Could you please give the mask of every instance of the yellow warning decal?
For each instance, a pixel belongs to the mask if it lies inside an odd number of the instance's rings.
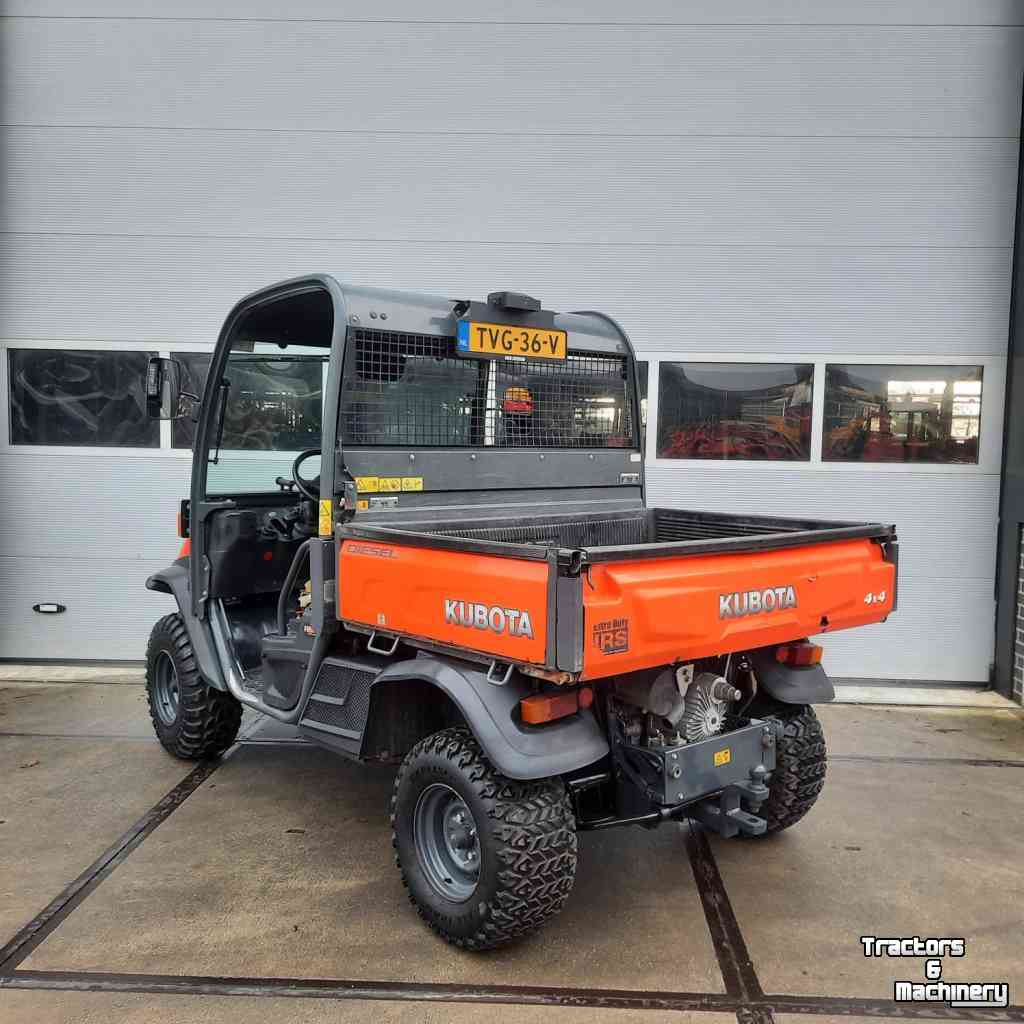
[[[357,499],[357,511],[368,511],[369,507],[369,499]]]
[[[402,491],[402,478],[389,478],[381,477],[377,479],[379,492],[384,493],[393,493]]]
[[[403,477],[401,481],[401,489],[406,492],[423,490],[423,477]]]
[[[329,499],[321,499],[319,503],[319,526],[318,533],[322,537],[332,536],[332,501]]]
[[[373,476],[355,477],[356,484],[358,492],[371,493],[376,493],[380,490],[378,477]]]
[[[721,767],[731,762],[731,751],[729,747],[715,752],[714,757],[714,767]]]

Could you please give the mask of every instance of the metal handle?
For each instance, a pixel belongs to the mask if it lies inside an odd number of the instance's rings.
[[[279,596],[277,610],[277,618],[278,634],[284,636],[287,630],[287,603],[291,593],[297,581],[298,575],[304,563],[308,560],[313,538],[309,538],[297,548],[283,587]]]
[[[394,654],[400,642],[400,638],[396,635],[390,636],[392,643],[390,649],[383,649],[374,646],[374,642],[378,635],[375,630],[370,636],[367,646],[367,651],[384,656],[389,656]]]
[[[496,678],[495,671],[502,663],[494,659],[490,664],[486,676],[487,681],[492,684],[498,686],[503,686],[507,684],[514,670],[514,665],[511,663],[506,663],[504,675]]]

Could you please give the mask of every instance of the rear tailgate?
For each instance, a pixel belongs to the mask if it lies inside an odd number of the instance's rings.
[[[859,538],[748,552],[716,553],[615,560],[588,565],[582,591],[585,617],[583,677],[592,679],[663,664],[761,647],[835,630],[882,621],[895,607],[896,566],[875,539]]]

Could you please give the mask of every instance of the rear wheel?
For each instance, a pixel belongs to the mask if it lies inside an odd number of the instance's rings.
[[[574,818],[564,785],[558,778],[524,782],[507,779],[495,771],[468,730],[451,727],[424,739],[408,753],[396,778],[391,805],[393,844],[403,881],[420,916],[444,939],[465,949],[480,950],[497,947],[537,929],[560,909],[572,889],[577,861],[577,841]]]
[[[749,712],[753,717],[779,721],[784,728],[777,749],[777,763],[769,784],[769,796],[757,813],[767,821],[766,835],[777,833],[794,825],[809,812],[819,797],[825,781],[827,758],[823,729],[812,707],[808,705],[790,705],[767,700]]]
[[[147,649],[146,685],[150,714],[158,739],[169,752],[182,759],[195,760],[216,756],[232,745],[238,732],[242,713],[241,704],[232,696],[207,685],[198,670],[196,658],[181,615],[176,613],[161,618],[153,628]]]

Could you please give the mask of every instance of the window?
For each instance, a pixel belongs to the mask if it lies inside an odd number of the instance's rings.
[[[725,363],[662,363],[660,369],[657,450],[658,458],[805,461],[810,459],[810,433],[813,379],[813,364]]]
[[[159,448],[159,424],[147,416],[144,384],[149,352],[101,351],[58,349],[11,349],[9,353],[10,439],[12,445],[44,445]]]
[[[181,390],[202,398],[212,357],[212,353],[198,352],[171,352],[171,357],[180,362],[183,368]],[[192,449],[194,442],[195,430],[199,409],[196,403],[191,415],[171,421],[172,447]]]
[[[640,404],[639,415],[641,435],[640,445],[642,450],[646,451],[647,425],[648,391],[649,362],[637,360],[637,371],[639,379],[639,400]]]
[[[625,361],[620,357],[574,353],[562,362],[533,359],[484,360],[456,356],[453,338],[358,329],[350,331],[342,389],[340,433],[345,445],[462,447],[466,446],[598,448],[631,446],[634,436],[632,408],[626,384]]]
[[[978,463],[982,385],[982,366],[862,365],[829,365],[826,370],[823,448],[822,455],[824,461],[965,463]]]
[[[251,354],[231,352],[224,375],[224,384],[230,386],[224,408],[223,427],[220,443],[221,450],[276,451],[298,451],[321,446],[322,425],[323,371],[328,357],[308,354],[284,355]]]
[[[395,445],[472,446],[482,423],[482,389],[487,367],[485,360],[465,359],[454,355],[454,346],[449,338],[355,329],[349,333],[343,378],[340,432],[344,444],[379,446]]]

